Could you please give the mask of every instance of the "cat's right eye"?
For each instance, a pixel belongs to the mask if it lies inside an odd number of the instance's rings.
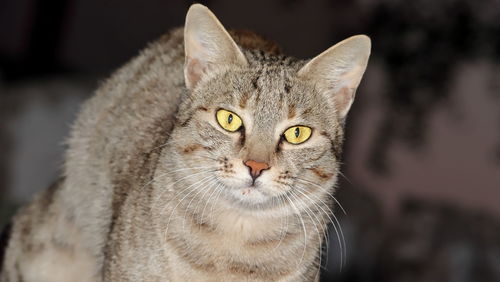
[[[221,109],[217,111],[216,116],[218,122],[221,127],[225,130],[230,132],[234,132],[241,128],[242,124],[242,121],[240,117],[234,113],[230,111],[222,109]]]
[[[295,145],[303,143],[309,139],[311,135],[312,131],[310,127],[304,126],[295,126],[288,128],[284,133],[285,140],[290,143]]]

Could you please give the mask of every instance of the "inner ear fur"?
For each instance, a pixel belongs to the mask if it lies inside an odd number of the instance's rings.
[[[356,90],[365,71],[371,50],[371,40],[365,35],[357,35],[344,40],[333,46],[311,60],[298,71],[298,77],[312,81],[321,91],[325,93],[327,99],[331,100],[341,120],[345,118],[353,102]]]

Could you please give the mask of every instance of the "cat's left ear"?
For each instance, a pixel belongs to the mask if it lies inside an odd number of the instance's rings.
[[[368,36],[362,35],[357,35],[344,40],[328,49],[310,61],[298,71],[298,77],[312,81],[322,92],[326,93],[326,99],[331,98],[340,118],[344,119],[348,112],[354,99],[355,92],[360,82],[367,65],[371,47],[371,42]]]
[[[219,65],[226,65],[230,64],[244,66],[248,64],[246,58],[232,38],[212,12],[206,7],[200,4],[193,4],[188,11],[184,30],[185,64],[184,72],[185,76],[185,82],[188,89],[193,89],[196,85],[209,71],[213,67]]]

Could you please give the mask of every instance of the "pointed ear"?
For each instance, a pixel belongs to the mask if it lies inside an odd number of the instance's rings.
[[[354,98],[356,89],[360,82],[367,65],[368,59],[370,54],[371,44],[369,37],[362,35],[357,35],[349,38],[331,47],[310,61],[303,67],[298,72],[299,77],[310,80],[322,91],[328,96],[326,99],[331,99],[341,119],[344,119],[349,110]]]
[[[193,89],[199,81],[207,72],[211,68],[216,65],[234,64],[239,65],[247,65],[247,60],[237,45],[212,12],[206,7],[200,4],[193,4],[188,11],[184,31],[185,63],[184,72],[186,85],[188,89]]]

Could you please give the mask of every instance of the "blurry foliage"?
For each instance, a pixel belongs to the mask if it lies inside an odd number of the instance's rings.
[[[388,86],[384,93],[386,106],[384,118],[378,129],[372,146],[369,164],[371,168],[381,173],[389,171],[387,154],[390,147],[395,141],[402,141],[410,147],[419,148],[425,141],[427,124],[433,111],[453,95],[448,88],[455,69],[463,62],[479,58],[492,59],[497,65],[500,60],[500,5],[493,0],[478,1],[456,0],[441,1],[418,0],[414,1],[386,1],[374,6],[369,16],[367,33],[372,37],[374,47],[372,56],[385,63],[389,81]],[[500,142],[499,140],[498,155],[500,161]],[[495,89],[499,88],[497,83]]]

